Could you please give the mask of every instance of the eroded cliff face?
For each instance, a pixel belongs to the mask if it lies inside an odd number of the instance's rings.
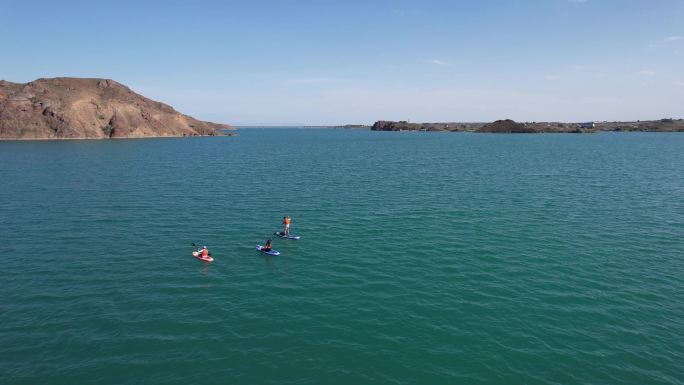
[[[128,138],[174,136],[220,135],[219,129],[232,129],[229,125],[200,121],[175,111],[171,106],[146,98],[132,91],[128,87],[108,79],[62,78],[36,79],[25,84],[0,81],[0,139],[53,139],[86,138]]]

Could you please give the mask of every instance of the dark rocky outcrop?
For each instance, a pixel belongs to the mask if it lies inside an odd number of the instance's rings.
[[[0,81],[0,139],[59,139],[82,138],[127,138],[176,136],[221,135],[220,129],[232,129],[229,125],[200,121],[175,111],[171,106],[143,97],[120,83],[107,79],[67,78],[36,79],[25,84]]]
[[[410,123],[403,121],[397,121],[399,122],[391,121],[377,121],[371,126],[371,130],[378,131],[398,131],[418,130],[422,127],[420,124]]]
[[[476,132],[487,133],[536,133],[540,131],[532,127],[529,127],[522,123],[518,123],[514,121],[509,119],[503,120],[498,120],[492,123],[487,124],[479,128]]]
[[[472,131],[482,126],[484,123],[458,123],[454,122],[438,123],[412,123],[405,121],[377,121],[371,126],[371,130],[378,131],[454,131],[452,132],[461,131]]]

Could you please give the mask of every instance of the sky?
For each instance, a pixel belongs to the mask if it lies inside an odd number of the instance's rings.
[[[171,1],[20,1],[0,0],[0,79],[22,83],[43,77],[97,77],[113,79],[148,97],[162,101],[195,118],[239,125],[301,125],[370,124],[377,120],[407,120],[415,122],[482,121],[510,118],[519,121],[560,121],[643,120],[669,117],[684,118],[684,0],[579,0],[323,1]]]

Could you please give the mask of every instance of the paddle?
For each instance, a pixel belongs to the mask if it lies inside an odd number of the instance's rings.
[[[192,246],[195,247],[199,248],[198,249],[197,251],[200,251],[202,247],[199,242],[192,242]]]

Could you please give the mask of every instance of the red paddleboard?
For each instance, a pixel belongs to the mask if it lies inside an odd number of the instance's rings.
[[[201,253],[197,251],[193,251],[192,254],[195,257],[200,260],[208,262],[212,262],[214,261],[213,257],[210,256],[212,255],[208,255],[205,259],[205,257],[202,257]]]

